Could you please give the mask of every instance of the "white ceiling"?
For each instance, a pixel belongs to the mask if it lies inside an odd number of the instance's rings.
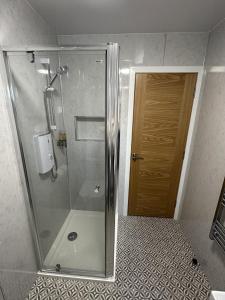
[[[71,34],[106,33],[141,33],[150,32],[189,32],[208,31],[219,21],[225,17],[225,0],[29,0],[30,3],[49,24],[56,30],[57,34]]]

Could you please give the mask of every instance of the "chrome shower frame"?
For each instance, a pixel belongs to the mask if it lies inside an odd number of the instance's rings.
[[[115,279],[116,257],[118,217],[118,181],[119,159],[119,139],[120,135],[119,120],[119,45],[116,43],[110,43],[99,45],[78,45],[70,47],[44,47],[12,48],[2,49],[0,57],[0,67],[4,69],[2,78],[3,82],[6,87],[5,93],[15,145],[19,169],[23,184],[23,189],[30,222],[31,230],[35,246],[38,267],[41,271],[37,272],[42,275],[62,277],[67,278],[84,279],[113,282]],[[95,277],[85,273],[79,274],[75,274],[69,269],[64,268],[62,273],[58,273],[53,270],[48,270],[43,268],[43,262],[41,252],[40,244],[37,231],[37,219],[34,207],[32,202],[32,198],[26,168],[22,143],[18,125],[14,100],[15,99],[8,60],[7,52],[18,52],[35,51],[39,52],[54,51],[95,51],[104,50],[106,54],[106,111],[105,126],[106,130],[105,137],[106,138],[105,147],[106,158],[105,163],[106,174],[105,217],[105,221],[106,242],[105,277]]]

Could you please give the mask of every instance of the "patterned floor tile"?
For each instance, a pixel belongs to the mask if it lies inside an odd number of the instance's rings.
[[[189,243],[186,239],[179,224],[173,220],[169,219],[150,218],[140,217],[120,217],[119,222],[118,245],[116,277],[115,283],[103,283],[91,281],[82,281],[65,279],[49,278],[39,276],[32,288],[26,300],[67,300],[71,299],[100,300],[133,300],[135,299],[144,300],[207,300],[209,296],[210,288],[207,278],[201,270],[199,266],[192,266],[193,253]]]

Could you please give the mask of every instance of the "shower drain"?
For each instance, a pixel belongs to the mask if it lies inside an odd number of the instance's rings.
[[[73,241],[77,239],[78,234],[75,232],[70,232],[67,237],[69,241]]]

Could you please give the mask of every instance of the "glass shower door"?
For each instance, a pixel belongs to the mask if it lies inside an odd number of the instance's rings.
[[[66,139],[69,181],[68,190],[69,190],[70,210],[68,215],[44,261],[44,267],[47,269],[57,266],[62,272],[66,269],[67,272],[71,272],[75,269],[77,274],[84,274],[104,276],[105,272],[105,158],[105,121],[106,59],[106,55],[105,51],[58,51],[60,66],[65,66],[68,71],[64,76],[60,76],[62,104],[65,132],[62,133]]]
[[[45,53],[35,53],[34,57],[28,53],[22,51],[20,52],[8,52],[7,57],[12,100],[18,135],[21,148],[21,153],[24,164],[24,169],[30,202],[32,206],[32,212],[35,218],[35,225],[39,245],[40,261],[40,265],[43,265],[44,260],[56,238],[56,237],[68,214],[70,209],[69,202],[67,154],[66,147],[61,147],[57,146],[59,133],[65,131],[62,112],[62,103],[60,95],[60,86],[59,81],[54,81],[54,86],[55,90],[44,94],[48,84],[47,80],[48,66],[51,66],[51,74],[58,68],[58,57],[57,52]],[[35,146],[34,142],[45,138],[45,137],[50,139],[54,150],[55,162],[54,170],[56,179],[52,173],[53,168],[45,166],[45,170],[40,170],[38,162],[38,150]],[[55,123],[50,124],[50,128],[48,128],[45,106],[46,103],[54,105],[54,115]],[[48,158],[49,151],[43,152],[43,159]],[[51,132],[51,137],[47,135]]]
[[[8,52],[6,56],[14,112],[24,165],[24,171],[27,178],[27,187],[30,198],[31,208],[35,223],[37,239],[37,246],[40,254],[39,261],[41,270],[46,273],[55,273],[84,276],[110,277],[114,276],[115,241],[117,212],[116,202],[117,190],[118,150],[118,45],[113,44],[102,47],[83,47],[56,49],[28,52]]]

